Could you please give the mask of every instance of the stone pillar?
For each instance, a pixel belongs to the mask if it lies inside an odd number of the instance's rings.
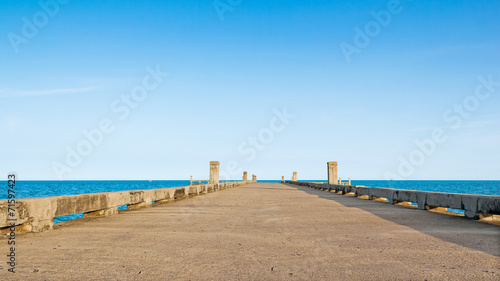
[[[328,172],[328,184],[330,184],[335,185],[333,184],[338,184],[337,177],[337,162],[327,162]]]
[[[190,185],[192,185],[193,181],[193,177],[191,175],[190,177]]]
[[[292,181],[297,181],[297,172],[295,172],[297,171],[293,172],[293,177]]]
[[[256,175],[252,175],[252,181],[255,182],[257,181],[257,179]]]
[[[209,183],[212,184],[219,184],[219,168],[220,162],[218,161],[211,161],[210,164],[210,179]]]
[[[351,178],[348,178],[348,185],[351,185]]]
[[[247,182],[247,171],[244,171],[243,174],[243,179],[242,177],[243,181],[243,182]]]
[[[282,176],[282,182],[285,182],[284,176]]]

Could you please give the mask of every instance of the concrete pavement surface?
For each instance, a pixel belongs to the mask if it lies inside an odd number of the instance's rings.
[[[16,274],[8,273],[5,253],[0,265],[0,280],[480,280],[500,280],[500,227],[459,217],[412,209],[301,187],[278,183],[256,183],[138,210],[123,211],[118,215],[99,218],[85,218],[58,224],[53,231],[18,235],[16,245]],[[8,251],[7,239],[2,239],[0,248],[3,253]]]

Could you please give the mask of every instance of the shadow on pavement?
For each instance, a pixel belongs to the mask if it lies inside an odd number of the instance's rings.
[[[325,199],[332,200],[346,207],[358,208],[371,213],[383,219],[412,228],[422,233],[435,237],[439,239],[472,249],[480,251],[491,255],[500,256],[500,227],[486,223],[472,220],[461,217],[408,208],[375,201],[368,200],[305,187],[288,184],[283,184],[285,185],[307,193]]]

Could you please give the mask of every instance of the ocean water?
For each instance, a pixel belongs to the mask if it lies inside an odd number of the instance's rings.
[[[16,199],[25,198],[42,197],[105,192],[135,190],[152,189],[185,186],[189,186],[190,180],[160,180],[156,181],[122,180],[105,180],[101,181],[16,181]],[[428,191],[454,193],[476,194],[487,195],[500,195],[500,181],[455,181],[451,180],[439,181],[420,180],[416,181],[396,181],[374,180],[352,180],[352,185],[363,185],[369,187],[380,187],[402,189]],[[0,181],[0,185],[4,186],[4,192],[0,192],[0,199],[7,199],[7,181]],[[304,180],[304,182],[327,182],[323,180]],[[278,180],[264,180],[258,182],[282,182]]]
[[[16,199],[26,198],[56,196],[117,191],[138,190],[188,186],[191,182],[187,180],[170,180],[146,181],[115,180],[111,181],[17,181],[15,187],[16,195]],[[450,180],[446,181],[394,181],[372,180],[352,180],[352,185],[363,185],[369,187],[381,187],[402,189],[428,191],[455,193],[490,195],[500,195],[500,181],[454,181]],[[55,223],[83,217],[83,213],[54,218]],[[0,181],[0,184],[5,187],[4,192],[0,192],[0,199],[7,199],[7,181]],[[306,182],[327,182],[323,180],[303,180]],[[282,182],[279,180],[265,180],[260,182]],[[126,205],[119,207],[120,210],[126,209]],[[456,210],[458,213],[463,211]]]

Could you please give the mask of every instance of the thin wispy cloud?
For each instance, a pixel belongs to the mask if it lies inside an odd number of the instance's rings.
[[[98,89],[97,87],[82,87],[78,88],[69,88],[55,89],[33,90],[0,90],[0,97],[17,97],[36,96],[49,95],[72,94],[79,93],[90,92],[94,91]]]

